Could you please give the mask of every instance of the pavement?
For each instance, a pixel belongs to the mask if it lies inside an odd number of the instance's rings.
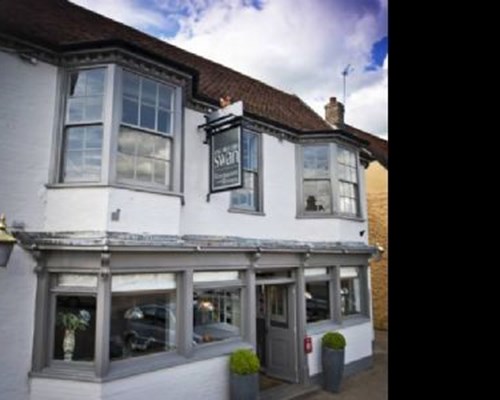
[[[359,373],[351,377],[344,378],[340,389],[340,393],[335,394],[320,390],[310,394],[298,397],[297,400],[388,400],[388,348],[387,331],[375,331],[374,362],[373,368]]]

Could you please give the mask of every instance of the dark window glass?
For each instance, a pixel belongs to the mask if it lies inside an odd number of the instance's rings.
[[[176,303],[175,290],[162,293],[148,294],[113,294],[112,299],[110,343],[110,358],[114,360],[146,355],[154,353],[172,351],[176,349]]]
[[[95,297],[87,296],[64,296],[58,295],[56,302],[56,322],[54,338],[54,350],[53,357],[58,360],[75,361],[94,361],[95,335],[96,303]]]
[[[306,283],[306,292],[305,294],[306,300],[307,322],[310,323],[330,319],[330,306],[329,283],[328,281],[321,281],[315,282]]]

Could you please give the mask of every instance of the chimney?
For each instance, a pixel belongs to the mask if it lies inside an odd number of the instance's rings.
[[[344,125],[344,106],[341,102],[337,101],[336,97],[331,97],[329,103],[325,107],[325,118],[327,122],[333,125]]]

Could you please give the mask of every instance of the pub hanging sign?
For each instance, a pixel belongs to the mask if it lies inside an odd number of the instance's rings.
[[[235,189],[243,186],[242,159],[241,155],[242,147],[242,132],[241,125],[237,125],[226,130],[220,131],[210,136],[211,184],[210,190],[212,193]]]
[[[210,193],[220,192],[240,188],[243,186],[242,151],[242,119],[243,109],[242,102],[237,102],[220,109],[208,116],[208,121],[205,127],[210,148]]]

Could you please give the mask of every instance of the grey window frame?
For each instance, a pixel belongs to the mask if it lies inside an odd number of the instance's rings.
[[[108,65],[104,64],[97,64],[95,65],[78,68],[72,68],[65,70],[61,80],[62,82],[60,90],[61,98],[59,105],[60,114],[59,119],[60,132],[57,136],[56,145],[56,157],[55,174],[54,183],[62,185],[75,185],[98,184],[102,182],[105,176],[106,158],[105,144],[106,140],[106,130],[107,120],[106,105],[110,96],[108,83],[110,78]],[[65,181],[63,175],[64,171],[66,138],[66,134],[67,130],[73,127],[84,127],[100,126],[102,129],[101,155],[100,176],[98,180],[83,180]],[[74,122],[69,121],[67,117],[69,112],[70,96],[71,74],[87,71],[96,70],[98,69],[104,69],[104,91],[102,97],[102,113],[100,119]]]
[[[336,161],[336,165],[337,171],[340,169],[338,159],[338,149],[342,149],[350,153],[354,154],[356,165],[355,163],[356,173],[356,182],[349,181],[340,178],[340,174],[341,173],[337,172],[338,177],[337,181],[338,189],[338,200],[339,198],[338,207],[338,214],[343,215],[349,217],[357,217],[361,215],[360,187],[360,176],[359,169],[360,163],[359,156],[359,152],[355,151],[352,149],[346,146],[338,144],[337,147]],[[340,198],[342,197],[340,191],[340,183],[345,183],[350,184],[354,186],[355,196],[355,203],[357,214],[347,213],[340,211]]]
[[[296,218],[303,219],[312,218],[336,218],[349,219],[359,221],[364,221],[362,206],[361,195],[360,166],[359,151],[353,147],[343,144],[339,144],[335,142],[315,141],[310,140],[296,145],[296,155],[295,159],[296,163]],[[330,183],[330,190],[331,212],[306,211],[303,204],[304,190],[304,155],[304,148],[310,146],[325,146],[328,148],[329,160],[329,176],[324,180],[328,179]],[[358,215],[353,215],[340,212],[340,200],[339,179],[337,158],[339,146],[355,154],[356,160],[356,167],[358,184],[357,185],[357,205]]]
[[[360,264],[353,265],[341,264],[337,269],[338,289],[336,295],[336,299],[338,306],[338,310],[340,318],[342,322],[355,322],[360,319],[364,320],[370,317],[369,290],[368,265],[358,265]],[[341,275],[340,271],[342,267],[353,267],[358,268],[359,272],[360,290],[360,312],[355,314],[344,316],[341,312]]]
[[[114,187],[177,196],[182,196],[183,187],[182,150],[184,143],[184,111],[183,102],[184,96],[183,87],[174,81],[166,77],[159,78],[151,75],[137,67],[125,66],[114,62],[110,63],[101,63],[71,68],[63,68],[59,70],[58,82],[57,127],[53,134],[53,145],[50,167],[48,188],[87,187]],[[149,185],[131,181],[126,182],[118,181],[116,168],[118,153],[118,138],[122,113],[122,73],[124,69],[140,76],[168,86],[173,89],[172,130],[171,135],[165,137],[171,137],[170,176],[170,187],[158,184]],[[65,125],[66,107],[71,72],[98,68],[105,68],[105,84],[103,100],[102,123],[103,130],[102,141],[101,176],[100,181],[84,182],[63,182],[62,179]],[[140,131],[148,129],[135,127]]]
[[[255,196],[255,201],[257,202],[257,206],[255,210],[244,208],[238,207],[233,204],[232,200],[232,196],[233,192],[237,191],[238,189],[230,192],[229,201],[229,206],[228,211],[234,213],[238,213],[264,216],[264,200],[263,187],[264,189],[263,180],[264,173],[263,168],[263,133],[257,132],[253,130],[244,128],[243,131],[243,136],[246,132],[253,135],[257,138],[257,173],[257,186],[253,189],[257,192]],[[243,177],[247,170],[243,167]]]
[[[304,273],[305,284],[304,288],[306,288],[307,283],[316,282],[328,282],[329,298],[329,308],[330,314],[329,318],[324,320],[312,322],[307,322],[307,314],[305,319],[308,327],[323,326],[321,325],[330,324],[334,321],[337,321],[335,309],[335,280],[334,267],[330,266],[318,266],[314,265],[314,266],[304,268]],[[312,269],[314,268],[326,268],[326,274],[322,275],[306,276],[305,271],[308,269]]]

